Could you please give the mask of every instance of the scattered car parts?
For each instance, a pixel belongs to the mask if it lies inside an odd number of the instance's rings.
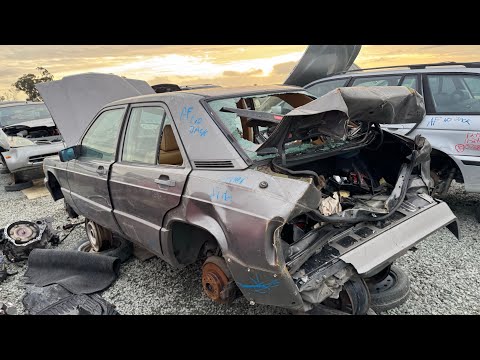
[[[28,221],[18,221],[7,225],[4,229],[0,229],[0,234],[3,244],[3,251],[8,260],[12,262],[16,262],[26,260],[33,249],[41,248],[45,248],[49,242],[56,237],[56,233],[51,227],[52,219],[39,219],[34,222]]]
[[[39,287],[31,285],[27,285],[25,296],[21,299],[26,310],[29,315],[118,315],[114,305],[109,303],[98,294],[93,294],[89,295],[83,294],[73,294],[58,284],[54,284],[43,287]]]

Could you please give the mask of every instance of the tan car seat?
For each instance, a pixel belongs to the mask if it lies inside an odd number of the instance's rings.
[[[166,125],[163,130],[160,148],[159,162],[160,164],[181,165],[183,162],[182,156],[175,138],[171,125]]]

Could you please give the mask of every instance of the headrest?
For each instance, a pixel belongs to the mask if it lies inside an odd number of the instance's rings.
[[[179,149],[176,141],[174,135],[171,125],[166,125],[163,130],[163,132],[161,142],[161,150],[164,151],[172,151],[177,150]]]

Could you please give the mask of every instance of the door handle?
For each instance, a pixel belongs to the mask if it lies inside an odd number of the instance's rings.
[[[96,170],[97,174],[100,175],[106,175],[107,173],[107,172],[103,166],[98,166],[98,168]]]
[[[172,187],[174,187],[176,184],[175,180],[171,180],[170,181],[169,176],[165,175],[161,175],[159,178],[154,180],[154,182],[158,184],[167,186]]]

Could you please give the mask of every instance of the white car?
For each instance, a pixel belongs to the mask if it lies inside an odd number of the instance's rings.
[[[338,75],[321,78],[303,86],[312,94],[319,97],[338,87],[367,86],[406,86],[414,89],[424,96],[426,111],[426,115],[420,124],[399,124],[381,125],[388,131],[406,136],[412,139],[418,134],[426,137],[433,147],[431,164],[432,172],[436,185],[437,194],[445,194],[453,180],[464,183],[466,192],[480,193],[480,62],[475,63],[446,63],[415,65],[369,69],[361,69],[344,72]],[[476,210],[476,217],[480,222],[480,204]]]
[[[0,132],[2,133],[0,145],[0,169],[2,173],[12,173],[14,183],[5,187],[6,191],[14,191],[23,189],[32,185],[31,179],[36,178],[43,177],[43,159],[48,156],[57,155],[59,150],[64,148],[63,140],[44,103],[40,102],[12,102],[0,103]]]

